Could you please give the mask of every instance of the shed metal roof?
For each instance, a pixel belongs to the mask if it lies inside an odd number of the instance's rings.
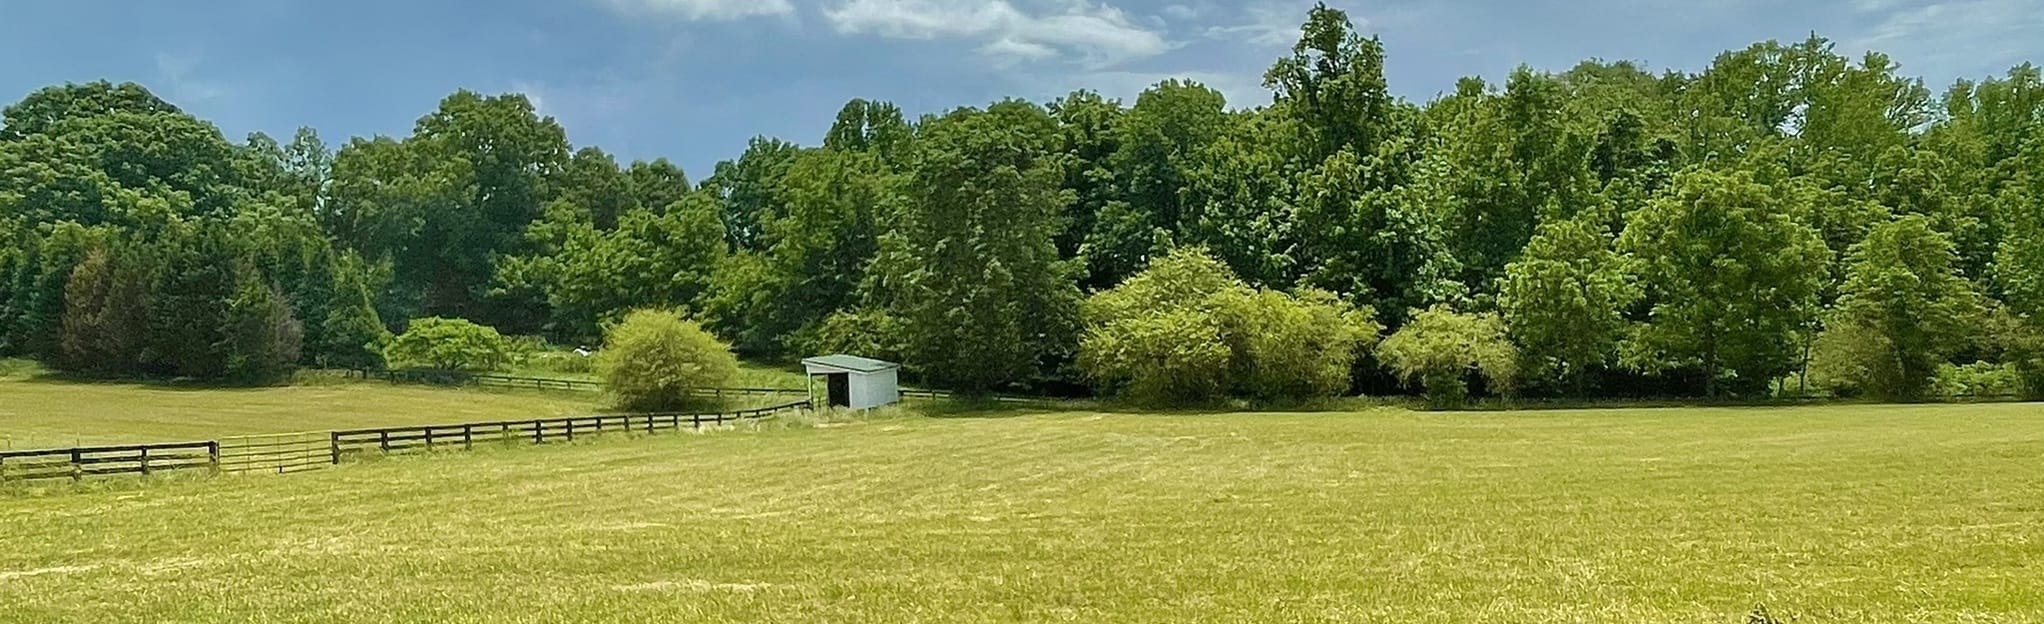
[[[828,368],[861,373],[870,373],[899,368],[899,364],[874,359],[842,354],[835,354],[825,356],[813,357],[802,360],[802,364],[809,366]]]

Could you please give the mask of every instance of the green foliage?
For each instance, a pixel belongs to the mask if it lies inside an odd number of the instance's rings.
[[[1956,249],[1946,237],[1932,229],[1928,218],[1912,215],[1878,226],[1852,249],[1848,275],[1825,337],[1831,348],[1817,350],[1825,359],[1846,358],[1849,362],[1826,363],[1831,379],[1857,386],[1883,399],[1912,400],[1927,395],[1939,365],[1969,345],[1970,338],[1979,334],[1985,312],[1979,296],[1958,272]]]
[[[1238,378],[1232,383],[1236,394],[1268,400],[1294,400],[1343,395],[1349,388],[1357,359],[1378,342],[1383,327],[1374,320],[1374,309],[1352,307],[1331,293],[1308,288],[1291,295],[1272,290],[1224,294],[1220,310]]]
[[[697,324],[669,311],[638,310],[606,329],[604,349],[597,354],[595,370],[622,407],[637,410],[670,410],[688,405],[691,401],[689,390],[725,386],[737,373],[737,362],[728,345],[719,341]]]
[[[1377,357],[1389,370],[1408,383],[1416,383],[1423,387],[1428,402],[1438,407],[1449,407],[1461,404],[1468,395],[1466,379],[1480,373],[1493,393],[1508,394],[1517,379],[1519,371],[1518,353],[1506,336],[1504,323],[1495,315],[1458,313],[1444,306],[1437,306],[1414,315],[1408,324],[1384,340],[1377,350]]]
[[[357,256],[345,256],[334,274],[333,301],[322,323],[320,357],[326,366],[346,368],[374,369],[384,367],[383,350],[392,337],[375,309],[365,274],[366,270]]]
[[[637,306],[685,306],[696,302],[711,285],[713,272],[725,253],[722,228],[711,196],[695,192],[662,209],[629,208],[611,230],[600,227],[568,205],[560,204],[549,210],[547,218],[532,225],[526,236],[551,252],[531,256],[502,258],[497,279],[507,287],[498,292],[538,291],[551,308],[553,334],[571,340],[592,340],[599,334],[599,322]]]
[[[1143,403],[1199,403],[1219,398],[1232,389],[1233,361],[1220,312],[1224,293],[1247,298],[1251,293],[1220,263],[1198,250],[1176,250],[1114,288],[1095,295],[1084,302],[1083,317],[1087,328],[1081,340],[1078,365],[1098,386]]]
[[[1543,223],[1519,260],[1507,265],[1499,296],[1499,307],[1524,360],[1528,378],[1584,394],[1589,373],[1610,363],[1629,324],[1624,315],[1639,295],[1621,258],[1612,250],[1613,241],[1596,227],[1578,219]]]
[[[1038,106],[1010,100],[982,110],[961,109],[922,125],[898,230],[886,242],[901,259],[882,279],[901,288],[898,315],[904,322],[909,356],[931,383],[965,392],[986,392],[1036,381],[1068,360],[1076,346],[1078,293],[1075,263],[1059,259],[1054,241],[1068,196],[1057,187],[1062,178],[1056,122]]]
[[[703,307],[713,326],[747,352],[777,355],[814,347],[806,342],[814,337],[827,317],[860,304],[859,288],[877,251],[881,219],[897,210],[901,201],[901,180],[877,157],[868,153],[825,149],[802,153],[791,163],[782,193],[787,197],[783,215],[766,224],[763,238],[768,248],[725,265],[704,298]]]
[[[2022,381],[2016,370],[2007,365],[1982,362],[1975,362],[1967,365],[1939,364],[1930,387],[1930,395],[1942,398],[1994,398],[2021,395]]]
[[[1957,82],[1940,99],[1878,51],[1848,58],[1819,36],[1729,50],[1698,71],[1658,71],[1629,62],[1587,61],[1560,73],[1521,67],[1496,86],[1472,76],[1424,104],[1399,100],[1385,76],[1386,48],[1324,4],[1304,13],[1295,44],[1264,73],[1271,105],[1233,110],[1218,91],[1184,79],[1162,79],[1128,105],[1081,90],[1041,107],[1013,100],[910,120],[890,102],[849,100],[814,149],[760,136],[696,187],[668,160],[621,164],[599,147],[574,144],[524,96],[453,92],[402,137],[351,138],[334,149],[309,127],[283,141],[257,132],[240,144],[136,84],[64,84],[34,91],[0,114],[0,351],[90,373],[268,378],[272,353],[236,336],[283,336],[270,299],[302,322],[303,362],[375,366],[387,338],[378,320],[448,315],[565,342],[589,341],[632,308],[690,308],[742,353],[771,357],[837,350],[892,356],[933,384],[972,392],[1069,388],[1080,381],[1081,293],[1111,291],[1174,249],[1200,247],[1240,279],[1229,296],[1176,308],[1171,319],[1127,320],[1118,349],[1182,369],[1226,346],[1231,368],[1130,394],[1279,398],[1385,385],[1376,374],[1341,376],[1350,343],[1375,334],[1335,320],[1366,304],[1396,330],[1429,305],[1497,314],[1509,328],[1532,390],[1551,394],[1761,393],[1799,371],[1834,389],[1903,400],[1927,395],[1941,362],[1981,360],[2043,383],[2044,284],[2044,71],[2026,63],[1997,78]],[[2009,319],[1990,341],[1971,319],[1990,306]],[[1267,378],[1243,358],[1266,349]],[[1103,386],[1136,386],[1132,371]]]
[[[1102,390],[1113,391],[1142,404],[1207,403],[1228,395],[1270,400],[1296,400],[1339,395],[1348,389],[1353,365],[1360,352],[1374,343],[1381,328],[1370,319],[1370,310],[1354,310],[1325,291],[1304,291],[1297,298],[1277,291],[1253,289],[1236,279],[1225,266],[1198,248],[1175,250],[1117,287],[1092,296],[1082,307],[1087,328],[1081,340],[1078,365]]]
[[[290,307],[271,284],[252,268],[244,267],[237,274],[237,291],[227,302],[224,327],[228,342],[224,377],[244,383],[273,383],[288,379],[300,357],[303,337],[302,325],[292,315]]]
[[[228,369],[232,346],[227,303],[237,292],[236,258],[229,235],[224,229],[203,227],[172,234],[161,240],[149,305],[150,340],[146,354],[153,368],[180,377],[206,378],[223,376]]]
[[[1729,377],[1739,389],[1754,390],[1795,367],[1799,334],[1813,324],[1829,255],[1814,229],[1795,220],[1771,189],[1746,172],[1724,173],[1696,169],[1679,176],[1670,192],[1631,216],[1618,247],[1634,262],[1651,311],[1646,322],[1631,340],[1629,358],[1633,366],[1650,371],[1694,366],[1704,375],[1703,394],[1715,395],[1720,377]]]
[[[496,329],[463,319],[430,317],[410,320],[405,331],[390,340],[383,353],[384,359],[394,368],[424,367],[438,370],[485,371],[496,370],[507,362],[507,343]]]

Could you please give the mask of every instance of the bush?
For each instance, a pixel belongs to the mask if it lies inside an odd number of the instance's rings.
[[[473,323],[467,320],[430,317],[411,320],[405,332],[392,339],[383,354],[389,365],[395,368],[422,367],[443,370],[479,371],[496,370],[507,361],[506,340],[493,328]]]
[[[1305,289],[1294,296],[1267,290],[1224,298],[1220,309],[1227,336],[1241,371],[1236,382],[1238,392],[1252,397],[1280,400],[1335,396],[1348,390],[1355,362],[1359,354],[1377,343],[1382,327],[1373,320],[1373,309],[1351,307],[1327,291]]]
[[[1228,268],[1198,249],[1181,249],[1155,261],[1150,267],[1115,288],[1095,295],[1081,307],[1088,327],[1081,341],[1078,365],[1099,388],[1144,403],[1200,403],[1231,395],[1270,400],[1296,400],[1336,395],[1348,390],[1350,371],[1356,358],[1381,329],[1370,320],[1371,310],[1351,308],[1328,293],[1308,290],[1295,297],[1281,292],[1252,289],[1235,278]]]
[[[630,313],[620,322],[605,329],[605,348],[597,354],[595,365],[598,374],[622,407],[635,410],[670,410],[690,404],[689,389],[715,387],[726,384],[737,374],[737,362],[729,345],[718,340],[695,322],[668,311],[639,310]]]
[[[2006,365],[1977,362],[1967,365],[1942,365],[1937,369],[1932,391],[1941,398],[1991,398],[2019,395],[2022,389],[2022,379],[2014,368]]]
[[[1382,342],[1377,356],[1396,375],[1408,383],[1420,383],[1429,403],[1436,407],[1450,407],[1461,404],[1467,397],[1466,378],[1473,373],[1481,373],[1494,392],[1503,393],[1511,388],[1518,371],[1517,351],[1508,340],[1502,320],[1491,314],[1459,314],[1444,306],[1437,306],[1418,314],[1403,328]]]

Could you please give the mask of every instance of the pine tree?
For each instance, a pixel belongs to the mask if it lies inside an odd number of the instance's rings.
[[[326,317],[321,322],[321,342],[315,344],[316,358],[324,366],[352,368],[377,368],[383,365],[382,348],[391,335],[380,319],[367,285],[361,260],[350,252],[336,263],[331,290],[333,298]]]

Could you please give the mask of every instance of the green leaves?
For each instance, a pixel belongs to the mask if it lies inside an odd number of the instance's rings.
[[[508,354],[506,342],[496,329],[463,319],[430,317],[411,320],[403,333],[396,336],[384,349],[384,358],[392,368],[424,368],[453,371],[488,371],[497,369],[505,363]]]
[[[1847,280],[1816,354],[1818,375],[1833,386],[1867,391],[1883,398],[1911,400],[1924,397],[1939,368],[1948,358],[1972,346],[1985,323],[1982,299],[1959,273],[1957,253],[1949,239],[1933,230],[1927,217],[1911,215],[1875,227],[1865,240],[1853,246]]]
[[[1307,290],[1296,297],[1275,291],[1252,289],[1235,278],[1228,269],[1200,248],[1178,248],[1122,284],[1089,298],[1082,308],[1087,327],[1080,343],[1078,366],[1102,390],[1151,404],[1205,403],[1229,396],[1288,401],[1340,395],[1348,390],[1353,363],[1381,332],[1369,309],[1354,309],[1327,292]]]
[[[1749,173],[1694,170],[1679,176],[1670,192],[1631,216],[1618,247],[1633,261],[1651,311],[1634,340],[1630,364],[1647,371],[1694,366],[1704,374],[1704,393],[1714,394],[1720,376],[1727,376],[1742,389],[1756,389],[1794,367],[1798,350],[1796,336],[1813,325],[1829,255],[1816,231],[1787,215],[1772,188],[1754,181]]]
[[[728,345],[720,342],[697,324],[669,311],[634,310],[604,332],[604,348],[596,355],[595,370],[622,408],[646,411],[671,410],[691,404],[690,390],[719,387],[728,384],[737,372],[737,362]]]
[[[1445,306],[1437,306],[1415,314],[1408,324],[1384,340],[1378,348],[1377,357],[1393,373],[1407,382],[1421,384],[1428,402],[1438,407],[1451,407],[1463,403],[1468,393],[1465,379],[1480,373],[1494,393],[1507,394],[1518,380],[1519,356],[1507,337],[1504,323],[1494,314],[1460,314]]]
[[[1557,388],[1584,393],[1591,373],[1613,361],[1618,343],[1629,327],[1625,314],[1640,294],[1620,256],[1612,249],[1613,241],[1600,229],[1580,219],[1544,223],[1532,239],[1520,260],[1507,266],[1500,288],[1499,307],[1523,358],[1528,376]]]

